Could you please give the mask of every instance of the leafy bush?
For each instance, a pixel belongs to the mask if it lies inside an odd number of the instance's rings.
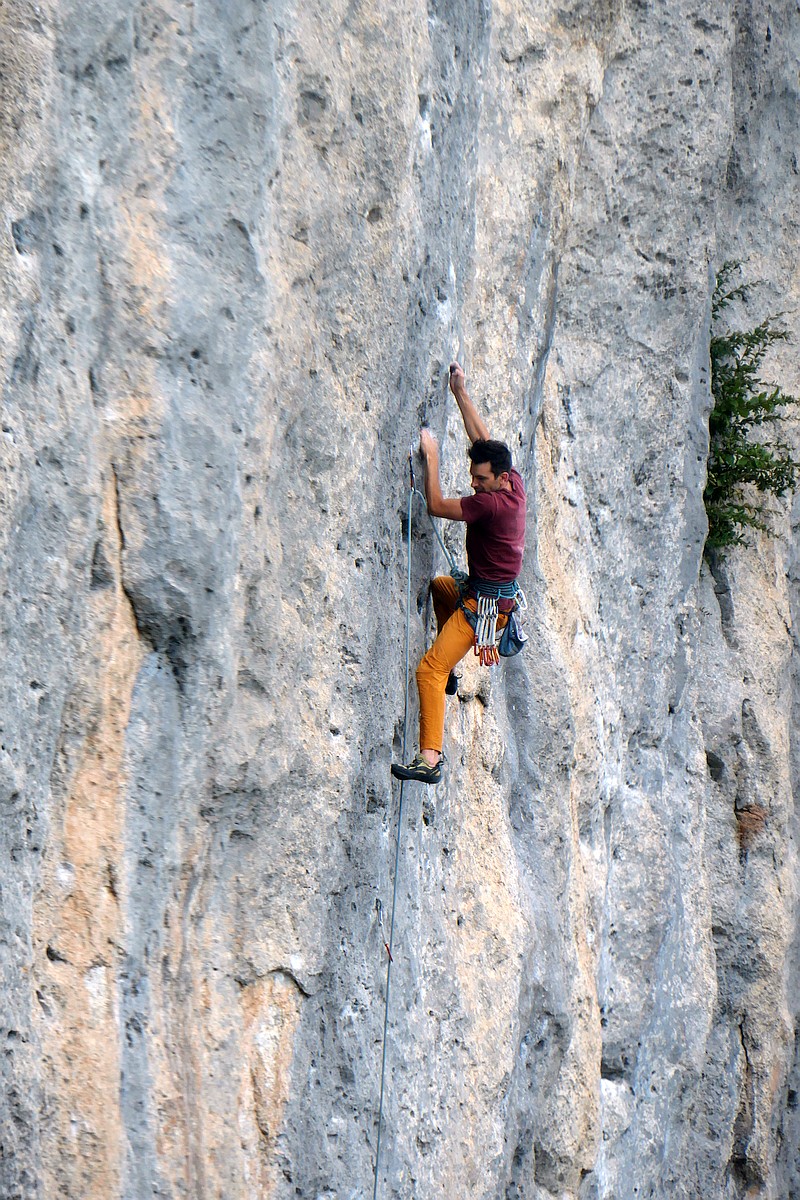
[[[787,407],[799,402],[775,384],[766,383],[760,376],[761,365],[772,344],[789,339],[786,331],[776,326],[781,314],[767,318],[751,330],[715,332],[721,315],[735,299],[747,300],[749,285],[731,286],[734,275],[741,269],[739,262],[726,262],[718,273],[712,301],[712,335],[710,344],[711,386],[714,403],[709,422],[710,442],[707,481],[704,498],[710,528],[705,548],[720,551],[746,541],[745,532],[750,528],[771,533],[766,520],[769,511],[760,496],[772,495],[780,497],[795,487],[800,464],[791,456],[791,446],[777,439],[758,440],[759,427],[785,419]]]

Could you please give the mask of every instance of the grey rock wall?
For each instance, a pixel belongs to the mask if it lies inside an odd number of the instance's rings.
[[[776,532],[709,569],[703,559],[710,297],[716,267],[737,257],[760,283],[742,322],[781,310],[795,337],[770,364],[786,389],[798,393],[798,21],[794,4],[458,4],[121,3],[16,2],[0,6],[0,118],[3,623],[0,922],[0,1194],[10,1200],[276,1197],[516,1200],[789,1199],[800,1194],[797,866],[797,511],[777,503]],[[493,673],[468,663],[447,720],[448,780],[433,793],[409,785],[400,817],[388,770],[403,730],[408,453],[424,420],[441,438],[447,491],[466,492],[465,439],[445,382],[452,355],[465,359],[471,388],[494,433],[510,443],[529,488],[528,650]],[[426,581],[445,564],[418,499],[413,502],[409,650],[413,665],[432,630]],[[400,848],[380,1168],[374,1183],[389,919],[398,828]]]

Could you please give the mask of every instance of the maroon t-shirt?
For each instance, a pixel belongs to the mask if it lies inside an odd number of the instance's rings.
[[[477,493],[461,498],[462,515],[467,524],[466,547],[469,575],[494,582],[510,582],[518,576],[523,558],[526,520],[526,496],[522,477],[513,467],[510,473],[511,490]]]

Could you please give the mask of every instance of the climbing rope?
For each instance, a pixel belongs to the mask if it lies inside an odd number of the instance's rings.
[[[376,900],[376,912],[384,947],[387,953],[387,964],[378,1121],[375,1157],[373,1200],[377,1200],[378,1190],[386,1072],[391,976],[394,960],[393,955],[394,935],[402,827],[405,780],[400,780],[392,898],[389,926],[388,943],[385,937],[383,923],[383,907],[380,899]],[[402,744],[402,761],[406,760],[409,702],[410,660],[410,632],[412,573],[412,518],[414,497],[418,496],[427,507],[427,498],[416,486],[412,447],[408,456],[409,479],[410,483],[407,514],[407,576],[405,642],[405,687]],[[454,557],[445,544],[431,516],[431,527],[455,579],[466,579],[465,573],[458,567]]]
[[[459,568],[454,557],[449,549],[448,549],[438,531],[434,518],[430,517],[431,528],[437,540],[442,551],[447,559],[451,575],[455,578],[466,577],[466,573]],[[414,492],[423,502],[427,506],[427,500],[424,494],[414,487]],[[412,479],[413,477],[413,466],[412,468]]]
[[[373,1200],[377,1200],[386,1072],[391,975],[393,963],[393,948],[402,825],[405,780],[400,780],[392,900],[389,927],[388,943],[383,938],[387,956],[387,964],[382,1054],[373,1193]],[[412,545],[412,513],[414,496],[422,494],[416,489],[413,462],[413,451],[409,451],[408,461],[410,481],[407,516],[407,579],[405,645],[405,686],[402,749],[402,762],[406,759],[409,698],[411,589]],[[376,907],[380,926],[383,931],[382,908],[377,900]]]

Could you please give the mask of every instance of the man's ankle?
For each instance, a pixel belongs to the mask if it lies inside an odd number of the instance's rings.
[[[436,750],[426,749],[421,749],[420,752],[422,756],[429,766],[435,766],[438,762],[441,756],[440,752]]]

